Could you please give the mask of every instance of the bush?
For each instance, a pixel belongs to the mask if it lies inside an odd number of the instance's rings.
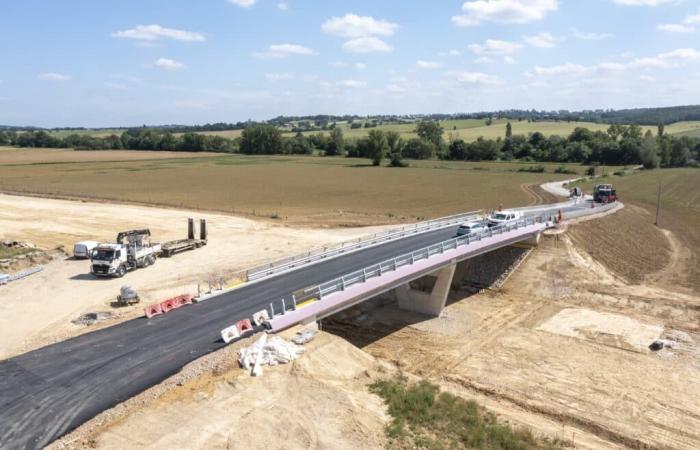
[[[555,169],[554,173],[565,174],[576,174],[577,172],[564,166],[561,166],[556,169]]]
[[[522,167],[518,169],[518,172],[525,172],[540,173],[544,173],[546,168],[542,165],[537,165],[539,166],[534,166]]]

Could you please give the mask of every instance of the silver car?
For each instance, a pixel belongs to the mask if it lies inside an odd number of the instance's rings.
[[[457,236],[472,235],[477,234],[485,229],[485,226],[483,222],[471,222],[460,225],[457,231]]]

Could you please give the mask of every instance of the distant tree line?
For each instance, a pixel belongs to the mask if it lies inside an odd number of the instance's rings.
[[[0,130],[0,145],[47,148],[72,148],[87,150],[114,150],[123,149],[136,150],[203,151],[262,155],[283,154],[344,156],[370,159],[374,165],[379,165],[387,158],[390,166],[405,167],[411,159],[439,159],[472,161],[519,160],[523,161],[619,165],[643,164],[646,168],[696,166],[700,160],[700,139],[685,136],[677,137],[665,134],[664,125],[659,125],[655,134],[650,131],[644,133],[638,125],[611,125],[604,133],[577,126],[569,136],[547,135],[538,132],[514,136],[509,122],[503,138],[493,139],[480,138],[470,143],[452,135],[446,143],[443,128],[438,121],[421,121],[416,124],[416,138],[405,139],[397,132],[372,128],[364,138],[346,139],[341,128],[333,127],[326,133],[304,134],[300,132],[291,137],[285,137],[277,126],[269,124],[248,124],[237,139],[190,132],[179,134],[157,129],[141,128],[127,130],[120,135],[96,137],[85,134],[72,134],[62,138],[42,130],[22,132]]]

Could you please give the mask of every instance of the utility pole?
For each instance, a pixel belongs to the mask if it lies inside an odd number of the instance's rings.
[[[661,185],[659,180],[657,191],[657,203],[656,212],[655,225],[658,227],[659,216],[660,208],[661,188]]]

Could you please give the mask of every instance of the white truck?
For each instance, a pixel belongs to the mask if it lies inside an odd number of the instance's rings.
[[[488,224],[489,228],[497,227],[512,223],[517,221],[523,218],[523,214],[519,211],[506,210],[502,211],[498,211],[494,213],[489,217]]]
[[[94,248],[91,255],[91,273],[96,276],[111,277],[122,277],[128,271],[154,264],[157,256],[161,250],[160,244],[150,244],[150,230],[144,229],[142,230],[132,230],[119,233],[115,243],[101,244]],[[128,238],[125,244],[123,238]]]

